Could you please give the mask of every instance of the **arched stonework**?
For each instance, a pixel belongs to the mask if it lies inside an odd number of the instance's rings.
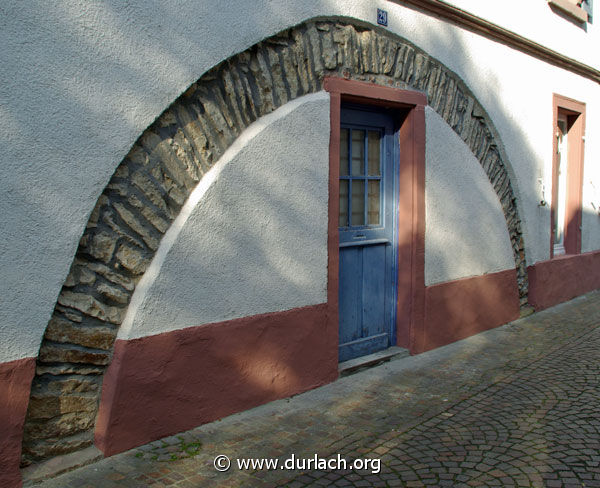
[[[144,132],[118,167],[92,213],[44,336],[38,359],[24,432],[23,463],[27,464],[91,445],[104,371],[110,361],[113,344],[136,284],[152,259],[161,239],[190,193],[205,173],[250,123],[299,96],[320,91],[324,76],[338,76],[427,93],[429,103],[465,142],[480,162],[501,202],[513,248],[522,304],[526,302],[527,282],[523,241],[516,203],[502,151],[494,137],[491,121],[464,83],[450,70],[408,42],[385,31],[338,20],[306,23],[278,34],[221,63],[199,79]]]

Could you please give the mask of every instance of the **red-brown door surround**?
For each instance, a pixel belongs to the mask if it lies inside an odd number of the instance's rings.
[[[424,270],[425,202],[424,195],[425,173],[425,115],[424,108],[427,103],[426,95],[418,92],[396,89],[363,82],[330,77],[324,80],[324,88],[330,93],[331,101],[330,169],[329,202],[329,240],[328,244],[329,264],[329,273],[328,299],[337,324],[338,308],[338,233],[339,191],[337,182],[339,178],[340,130],[340,113],[342,101],[381,107],[392,110],[399,125],[400,150],[398,207],[397,211],[398,233],[398,261],[399,265],[396,330],[396,343],[415,352],[422,350],[424,310]]]
[[[558,138],[557,134],[559,117],[567,119],[568,140],[569,140],[566,169],[567,175],[564,247],[565,247],[565,254],[579,254],[581,250],[582,193],[584,150],[583,138],[585,133],[585,104],[554,93],[553,98],[553,163],[552,186],[551,231],[550,255],[554,258],[555,215],[557,211],[557,207],[559,180],[558,170],[559,162]]]
[[[397,345],[408,349],[414,354],[447,344],[513,320],[519,316],[519,297],[515,269],[442,283],[426,287],[424,274],[425,254],[425,163],[426,149],[425,116],[426,96],[419,92],[403,90],[338,78],[325,78],[324,86],[331,96],[331,110],[329,230],[329,300],[331,312],[337,315],[338,279],[338,223],[339,189],[336,183],[339,177],[339,153],[340,109],[342,101],[382,107],[393,110],[396,116],[400,148],[397,220],[398,224],[398,255],[396,341]]]

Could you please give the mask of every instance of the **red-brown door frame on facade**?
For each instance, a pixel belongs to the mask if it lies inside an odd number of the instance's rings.
[[[568,131],[567,177],[565,230],[564,245],[566,254],[579,254],[581,250],[582,195],[584,150],[585,116],[585,104],[581,102],[553,93],[553,159],[552,182],[551,228],[550,249],[550,256],[554,258],[554,216],[556,211],[558,188],[558,141],[557,137],[558,117],[559,113],[566,115]]]
[[[338,251],[339,239],[338,228],[339,194],[340,115],[342,101],[346,101],[392,109],[398,112],[400,153],[398,207],[397,211],[398,227],[398,278],[396,337],[397,345],[415,352],[422,350],[425,339],[424,328],[425,293],[424,270],[425,232],[425,109],[427,98],[423,93],[380,86],[375,84],[332,77],[324,79],[324,88],[330,93],[330,115],[331,127],[330,138],[328,252],[328,296],[329,312],[338,323],[338,278],[339,256]]]

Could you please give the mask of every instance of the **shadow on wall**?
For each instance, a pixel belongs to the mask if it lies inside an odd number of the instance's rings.
[[[191,353],[164,359],[166,363],[161,366],[152,362],[152,355],[146,356],[151,359],[143,366],[146,370],[150,365],[169,378],[164,368],[182,359],[184,366],[177,366],[174,370],[177,378],[188,378],[190,366],[197,358],[206,361],[211,357],[219,367],[219,372],[227,371],[229,376],[238,378],[246,386],[242,387],[237,384],[233,386],[221,381],[214,382],[210,387],[209,402],[220,396],[237,395],[253,404],[253,395],[239,392],[255,390],[257,395],[265,401],[272,399],[277,395],[283,396],[292,394],[299,389],[299,378],[306,374],[308,365],[305,361],[293,362],[290,358],[302,354],[303,348],[313,340],[307,342],[306,337],[298,337],[294,355],[288,350],[282,350],[277,340],[267,339],[265,334],[256,334],[251,339],[237,331],[216,344],[206,340],[199,343],[190,342],[184,337],[177,336],[168,340],[176,342],[170,344],[185,349],[189,344],[191,349],[200,348],[205,354]],[[271,232],[271,226],[277,227],[277,222],[265,222],[265,228],[249,228],[244,235],[236,235],[236,241],[228,242],[231,230],[226,227],[227,220],[236,212],[236,208],[222,208],[224,227],[214,230],[219,242],[224,242],[231,256],[243,256],[251,252],[257,259],[257,269],[267,266],[271,266],[274,256],[263,249],[256,247],[257,238],[264,232]],[[521,128],[512,122],[512,115],[491,95],[485,100],[481,100],[488,112],[496,114],[502,121],[502,126],[509,129],[512,144],[523,148],[519,154],[535,154]],[[432,33],[432,38],[439,37],[439,44],[452,46],[454,56],[464,61],[462,70],[469,73],[468,83],[478,77],[478,66],[469,64],[469,59],[462,54],[464,47],[451,29],[447,28],[443,34]],[[518,183],[520,188],[513,188],[520,199],[518,203],[522,219],[526,220],[527,213],[523,213],[523,206],[533,207],[539,201],[535,170],[531,169],[531,179],[521,179]],[[282,210],[292,220],[300,220],[293,203],[285,198],[285,192],[274,194],[269,185],[256,182],[252,191],[270,196],[269,206]],[[148,377],[156,381],[153,399],[160,397],[161,391],[169,387],[175,390],[166,397],[174,398],[170,395],[181,395],[192,410],[202,411],[199,396],[187,396],[185,385],[179,382],[179,386],[165,385],[161,376],[152,374]],[[325,367],[317,360],[310,367],[311,374],[315,374],[321,379],[311,382],[303,383],[303,387],[309,388],[333,379],[330,352],[319,350],[327,358]],[[186,297],[175,294],[171,302],[179,317],[197,317],[197,311],[190,308],[190,303]],[[302,291],[303,282],[296,282],[296,276],[290,276],[288,268],[279,269],[279,279],[288,282],[292,288]],[[201,256],[190,255],[188,265],[200,276],[206,273],[205,266]],[[192,368],[197,388],[202,388],[207,379],[203,376],[203,362]],[[226,277],[232,281],[241,281],[252,286],[257,276],[250,273],[246,275],[237,274]],[[456,321],[462,320],[460,309],[449,309],[438,313]],[[490,87],[490,94],[498,90],[498,81],[487,77],[482,83]],[[135,411],[139,413],[139,406],[145,406],[148,397],[132,395],[132,401],[136,401],[138,406]],[[323,320],[331,319],[326,315],[313,316],[315,327]],[[245,337],[245,344],[236,344],[230,337],[236,337],[236,332],[239,337]],[[550,222],[550,215],[542,215],[537,222]],[[274,338],[280,339],[279,330],[275,327],[271,332]],[[290,331],[289,324],[280,324],[281,330]],[[274,364],[278,373],[269,375],[266,371],[271,370]],[[205,421],[194,417],[189,412],[190,419],[199,423]],[[153,414],[148,416],[159,423],[162,419]],[[326,371],[325,377],[318,376],[321,367]],[[457,201],[455,212],[460,213],[462,208]],[[219,416],[234,412],[225,409]],[[121,364],[114,367],[124,368],[126,360]],[[306,188],[306,195],[310,196],[311,188]],[[452,236],[456,239],[464,239],[466,236]],[[547,209],[540,209],[541,214],[547,213]],[[183,423],[178,423],[178,429],[182,430]],[[166,435],[175,431],[154,434]],[[516,182],[513,172],[512,176],[513,186]],[[122,389],[121,395],[127,395],[126,391]],[[329,329],[327,334],[337,333]],[[317,331],[313,331],[315,335],[310,337],[318,337]],[[229,306],[235,307],[234,300]],[[198,317],[198,322],[202,322],[202,317]],[[548,122],[549,133],[551,121]]]
[[[328,99],[320,98],[316,101],[306,101],[291,113],[268,126],[225,164],[212,184],[192,211],[165,258],[154,281],[148,281],[148,289],[142,294],[139,308],[130,307],[131,329],[126,328],[122,338],[140,337],[152,333],[326,302],[327,266],[327,202],[328,140],[326,136]],[[306,147],[313,147],[314,153],[305,153]]]
[[[530,289],[530,303],[537,310],[541,310],[576,297],[592,290],[600,288],[600,251],[573,254],[554,255],[553,259],[545,262],[541,262],[529,268]],[[577,232],[583,219],[600,221],[600,215],[585,210],[581,215],[573,215],[566,226],[566,240],[571,232]]]
[[[281,313],[260,315],[227,323],[211,324],[129,341],[116,341],[114,360],[106,374],[101,407],[96,427],[96,443],[107,456],[273,400],[286,397],[329,383],[337,377],[337,324],[328,319],[326,304]]]

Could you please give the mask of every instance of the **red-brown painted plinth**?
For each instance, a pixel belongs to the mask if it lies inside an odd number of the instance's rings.
[[[529,287],[529,303],[537,310],[541,310],[571,299],[575,297],[596,289],[600,288],[600,250],[588,253],[573,255],[563,255],[546,261],[538,262],[528,267]]]
[[[442,346],[509,322],[519,317],[520,311],[516,271],[511,269],[505,271],[451,281],[426,287],[425,294],[425,329],[424,348],[420,352]]]
[[[328,322],[327,304],[308,307],[188,328],[133,340],[117,340],[112,361],[105,375],[95,438],[96,446],[108,456],[249,408],[311,389],[337,379],[337,323]]]
[[[28,405],[31,383],[35,370],[35,358],[27,358],[0,364],[0,486],[8,488],[22,487],[22,482],[19,467],[21,455],[23,427]]]

